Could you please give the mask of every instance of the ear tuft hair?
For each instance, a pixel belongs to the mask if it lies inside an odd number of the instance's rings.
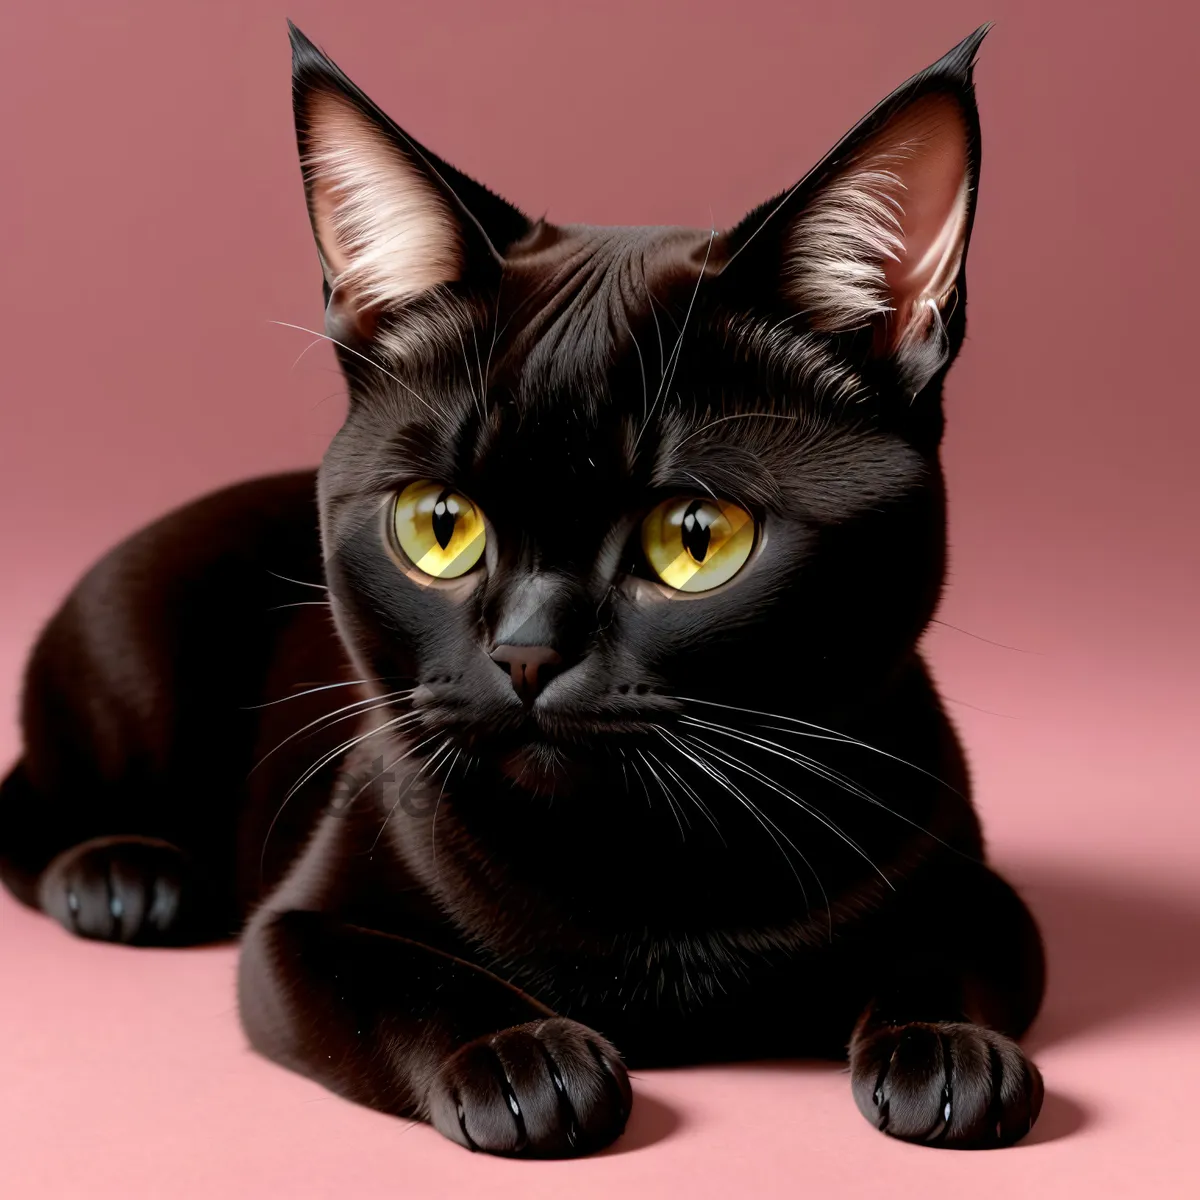
[[[883,263],[888,260],[898,262],[904,248],[899,196],[904,186],[895,170],[898,154],[882,152],[860,160],[849,173],[832,181],[788,231],[784,292],[811,316],[814,328],[832,332],[866,325],[875,317],[891,312]]]
[[[483,280],[498,271],[505,250],[528,232],[529,222],[521,212],[426,149],[382,112],[345,74],[289,21],[296,130],[310,216],[325,279],[328,324],[349,337],[371,338],[379,315],[441,285],[462,279]]]
[[[984,25],[937,62],[902,85],[873,110],[794,188],[749,215],[728,237],[730,278],[749,272],[753,288],[769,281],[788,305],[804,314],[811,329],[830,334],[872,329],[874,353],[898,365],[905,388],[918,392],[953,355],[961,338],[962,316],[952,323],[972,221],[979,165],[979,131],[971,75],[975,55],[988,27]]]
[[[893,347],[916,336],[951,294],[964,253],[972,177],[968,154],[969,133],[960,105],[951,95],[935,94],[918,98],[885,123],[884,127],[843,163],[798,216],[785,237],[785,293],[809,315],[813,328],[833,332],[859,328],[885,318],[890,332],[885,340]]]
[[[313,223],[331,291],[357,308],[384,309],[458,277],[462,267],[462,243],[457,224],[446,203],[406,156],[346,98],[318,90],[309,95],[304,111],[307,150],[301,162],[309,185]]]

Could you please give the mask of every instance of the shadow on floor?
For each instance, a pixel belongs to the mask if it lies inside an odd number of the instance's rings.
[[[1093,1123],[1095,1114],[1089,1107],[1061,1093],[1048,1089],[1045,1095],[1042,1111],[1033,1129],[1026,1138],[1016,1144],[1016,1149],[1050,1143],[1072,1136]]]
[[[683,1122],[680,1114],[674,1109],[656,1098],[637,1090],[635,1101],[625,1133],[616,1142],[600,1153],[600,1156],[612,1156],[639,1150],[666,1139],[678,1130]]]
[[[1200,1010],[1200,892],[1193,903],[1152,885],[1063,864],[1006,860],[996,866],[1018,889],[1035,913],[1046,943],[1050,985],[1042,1012],[1024,1043],[1032,1054],[1111,1025],[1183,1009]],[[1040,1120],[1020,1147],[1031,1147],[1068,1138],[1094,1124],[1098,1115],[1090,1105],[1055,1090],[1051,1079]],[[638,1149],[670,1136],[683,1123],[678,1115],[656,1100],[640,1095],[626,1136],[608,1152],[617,1153]],[[845,1070],[842,1064],[790,1061],[755,1062],[754,1069],[796,1072]],[[726,1069],[735,1072],[744,1068],[731,1064]]]
[[[1082,872],[1077,867],[1048,863],[1024,864],[1018,861],[997,864],[1002,873],[1016,886],[1034,912],[1045,938],[1048,966],[1048,988],[1043,1010],[1025,1041],[1033,1053],[1105,1026],[1145,1015],[1200,1006],[1200,894],[1191,906],[1182,897],[1122,878]]]

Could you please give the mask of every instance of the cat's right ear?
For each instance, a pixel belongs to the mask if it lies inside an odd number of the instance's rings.
[[[382,314],[400,309],[435,288],[498,270],[506,248],[528,232],[531,224],[521,212],[425,149],[387,117],[289,21],[293,60],[293,99],[297,136],[309,211],[324,276],[327,332],[340,341],[369,341]]]

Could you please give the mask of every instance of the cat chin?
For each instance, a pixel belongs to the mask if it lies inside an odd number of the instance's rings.
[[[573,790],[585,773],[584,765],[561,747],[547,742],[530,742],[500,756],[497,765],[501,773],[523,790],[535,795],[546,796],[562,795]]]

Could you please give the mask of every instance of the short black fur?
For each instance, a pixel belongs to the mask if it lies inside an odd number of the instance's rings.
[[[195,502],[136,534],[91,570],[42,634],[29,667],[23,703],[24,754],[0,790],[0,872],[13,893],[84,937],[173,945],[242,934],[239,998],[245,1031],[260,1052],[365,1105],[426,1120],[469,1149],[543,1157],[586,1153],[618,1137],[634,1103],[625,1065],[848,1053],[856,1104],[885,1133],[941,1147],[1005,1146],[1028,1132],[1042,1103],[1041,1077],[1015,1043],[1039,1007],[1044,975],[1039,935],[1023,903],[987,866],[961,749],[916,649],[943,587],[942,381],[965,336],[965,266],[981,147],[970,71],[983,30],[886,99],[805,179],[729,232],[553,226],[525,216],[414,142],[293,29],[296,121],[331,330],[350,389],[350,410],[319,471],[254,481]],[[848,324],[796,303],[784,261],[806,253],[804,217],[906,113],[929,111],[960,130],[966,177],[952,282]],[[319,155],[325,102],[337,104],[431,214],[431,240],[447,232],[445,276],[393,302],[354,294],[334,267]],[[714,590],[690,595],[659,582],[638,531],[655,505],[674,496],[717,499],[751,515],[757,534],[745,566]],[[397,494],[419,479],[471,498],[488,522],[483,558],[458,579],[429,579],[403,551],[390,524]],[[911,136],[895,161],[924,152]]]

